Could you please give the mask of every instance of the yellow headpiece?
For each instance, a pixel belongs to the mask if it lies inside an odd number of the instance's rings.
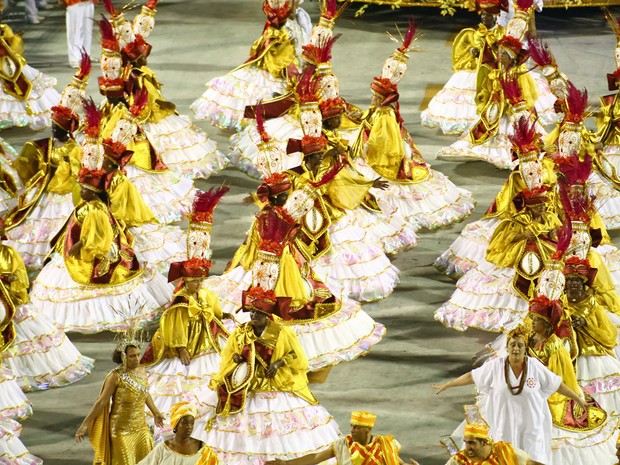
[[[351,425],[354,425],[373,428],[376,420],[376,415],[366,411],[354,411],[351,415]]]
[[[467,423],[464,432],[464,436],[470,436],[478,439],[482,439],[489,440],[489,429],[487,425],[481,424],[475,424]]]
[[[197,411],[194,405],[186,401],[182,401],[173,405],[170,410],[170,420],[171,426],[174,430],[182,417],[186,416],[191,416],[196,418],[197,414]]]

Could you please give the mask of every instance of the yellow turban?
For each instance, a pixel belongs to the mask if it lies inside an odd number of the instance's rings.
[[[186,401],[182,401],[173,405],[170,410],[170,422],[173,429],[174,429],[182,417],[186,416],[191,416],[195,418],[197,415],[196,409],[193,404]]]
[[[363,411],[353,411],[351,417],[351,425],[355,425],[360,426],[372,428],[375,425],[376,415],[369,412]]]
[[[488,426],[483,424],[479,424],[467,423],[465,427],[464,436],[470,436],[475,438],[489,440],[489,433],[488,435],[489,430]]]

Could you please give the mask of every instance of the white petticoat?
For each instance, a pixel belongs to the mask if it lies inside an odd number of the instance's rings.
[[[447,302],[435,311],[434,318],[445,326],[460,331],[464,331],[470,327],[497,332],[510,330],[516,327],[528,316],[528,302],[515,291],[512,284],[515,274],[514,268],[499,268],[489,262],[488,266],[482,265],[467,272],[456,284],[457,288]]]
[[[14,126],[19,127],[29,126],[33,130],[40,130],[51,126],[51,108],[59,104],[61,96],[55,89],[57,82],[55,78],[50,77],[26,64],[22,69],[23,75],[32,82],[32,88],[29,96],[27,100],[21,100],[9,95],[0,87],[0,130]]]
[[[620,229],[620,191],[616,190],[612,183],[595,171],[593,171],[588,179],[587,183],[590,194],[594,196],[594,205],[602,220],[607,230]]]
[[[427,108],[421,113],[421,125],[431,128],[439,127],[444,134],[458,135],[469,128],[478,118],[477,107],[475,101],[477,71],[459,70],[453,74],[444,86],[430,101]]]
[[[141,126],[149,141],[163,162],[171,169],[180,171],[185,175],[191,178],[207,178],[225,168],[229,160],[217,150],[217,144],[208,138],[207,134],[190,122],[188,117],[172,114],[157,123],[143,123]]]
[[[30,401],[28,400],[19,386],[13,373],[5,366],[0,366],[0,419],[5,418],[15,420],[24,420],[32,415],[32,407]]]
[[[129,164],[126,168],[127,176],[132,182],[159,222],[166,224],[181,221],[184,215],[190,211],[195,191],[192,180],[184,176],[177,170],[169,170],[157,172],[150,172],[144,171]]]
[[[72,194],[59,194],[44,192],[35,206],[21,223],[6,233],[8,239],[5,243],[19,252],[23,259],[25,264],[29,269],[38,271],[42,268],[44,260],[51,250],[50,241],[61,229],[73,211],[74,207]]]
[[[14,320],[16,339],[2,355],[2,361],[15,376],[21,388],[25,391],[42,390],[64,386],[76,382],[88,375],[94,367],[94,359],[81,355],[62,330],[58,329],[45,316],[40,314],[31,302],[17,308]]]
[[[192,103],[190,107],[198,119],[208,119],[212,125],[224,129],[239,131],[247,124],[248,120],[243,118],[246,106],[255,104],[262,100],[271,100],[275,94],[283,94],[286,90],[286,81],[281,78],[275,78],[268,71],[249,65],[233,71],[221,77],[216,77],[206,84],[207,89],[202,96]]]
[[[216,452],[221,462],[230,465],[255,465],[268,460],[281,459],[286,460],[325,450],[338,438],[340,434],[337,424],[328,412],[321,405],[312,405],[303,399],[287,392],[250,392],[247,396],[245,407],[242,412],[225,417],[220,415],[214,418],[210,432],[204,429],[207,418],[197,418],[192,436],[204,442]],[[213,400],[206,400],[205,405],[213,405]],[[216,393],[209,390],[211,397]]]
[[[65,267],[64,258],[55,252],[51,260],[43,269],[34,282],[31,292],[31,300],[40,312],[66,331],[76,331],[86,333],[92,333],[107,330],[116,331],[125,330],[136,321],[142,323],[152,320],[157,314],[161,306],[168,302],[173,292],[173,288],[161,274],[145,266],[143,273],[126,283],[110,286],[87,287],[74,282]],[[127,315],[129,305],[132,305],[131,316]],[[115,310],[124,310],[123,314]]]
[[[15,421],[5,418],[0,418],[0,464],[5,465],[40,465],[44,462],[39,458],[31,454],[20,440],[19,435],[21,431],[21,425]]]
[[[609,413],[620,414],[620,361],[613,355],[595,356],[577,356],[577,363],[576,372],[578,381],[583,390],[590,395]]]

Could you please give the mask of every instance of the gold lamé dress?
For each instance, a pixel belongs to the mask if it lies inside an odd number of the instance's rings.
[[[119,382],[111,401],[111,407],[104,410],[89,426],[89,435],[95,454],[93,464],[98,465],[135,465],[148,455],[154,446],[153,440],[148,426],[146,422],[145,409],[148,392],[148,386],[146,378],[140,378],[126,371],[122,366],[110,372],[117,374]]]

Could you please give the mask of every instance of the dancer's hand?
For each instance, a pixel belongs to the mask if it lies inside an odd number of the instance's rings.
[[[87,426],[85,425],[81,425],[77,430],[75,434],[75,439],[77,443],[80,443],[84,438],[87,431]]]
[[[187,348],[183,347],[177,350],[178,355],[183,365],[188,366],[190,363],[191,358]]]
[[[285,365],[284,364],[280,359],[269,366],[266,371],[266,376],[269,378],[274,378],[276,374],[278,369]]]
[[[432,386],[435,391],[437,395],[449,388],[449,383],[446,383],[442,384],[436,384],[432,385]]]
[[[73,258],[80,258],[80,254],[82,245],[81,240],[78,240],[71,248],[69,251],[69,256]]]
[[[385,190],[389,185],[388,181],[380,179],[377,179],[373,181],[372,187],[375,188],[382,190]]]
[[[239,354],[233,354],[233,361],[238,364],[243,362],[246,360]]]
[[[154,416],[154,421],[156,426],[160,428],[163,428],[165,419],[165,417],[161,412],[157,412]]]

